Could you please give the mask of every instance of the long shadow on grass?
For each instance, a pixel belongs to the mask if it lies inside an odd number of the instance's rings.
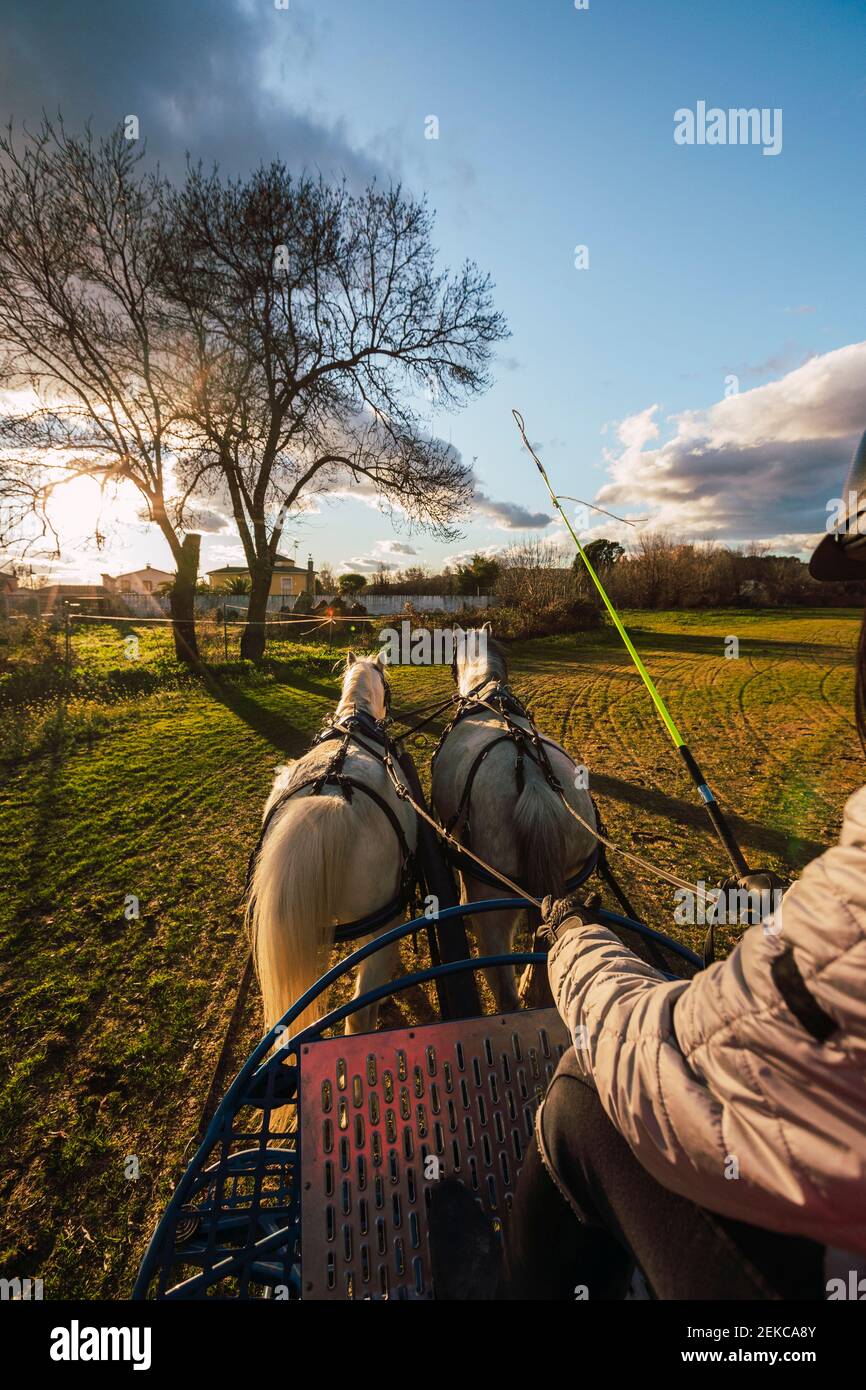
[[[59,833],[58,806],[58,788],[66,754],[63,735],[66,716],[65,702],[60,701],[57,708],[58,720],[36,791],[29,799],[34,811],[29,839],[23,855],[23,871],[19,897],[12,915],[9,936],[10,943],[16,942],[27,928],[32,918],[57,908],[56,900],[44,898],[43,868],[47,859],[52,836]],[[30,774],[31,784],[38,774]]]
[[[656,789],[633,785],[619,778],[594,772],[592,779],[593,791],[619,802],[630,805],[670,821],[672,837],[676,832],[675,827],[681,825],[705,833],[715,841],[706,814],[700,805],[669,796]],[[801,867],[826,850],[827,845],[772,829],[729,812],[728,817],[739,843],[774,855],[794,868]]]
[[[282,754],[294,757],[306,750],[310,743],[310,728],[307,724],[301,728],[284,713],[270,709],[244,690],[240,684],[218,678],[206,671],[204,679],[209,693]],[[291,678],[281,682],[293,689],[299,689],[313,695],[325,697],[336,703],[336,690],[292,671]]]

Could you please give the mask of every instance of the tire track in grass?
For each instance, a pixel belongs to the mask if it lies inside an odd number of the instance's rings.
[[[837,672],[846,671],[853,687],[852,659],[831,662],[829,666],[813,654],[813,644],[804,644],[802,653],[797,659],[813,669],[818,682],[812,692],[811,699],[826,710],[831,717],[830,721],[820,726],[821,748],[817,756],[813,755],[810,760],[816,780],[818,767],[823,770],[828,792],[818,791],[814,782],[802,775],[799,780],[812,804],[819,801],[830,813],[829,824],[821,827],[821,835],[835,837],[840,818],[836,796],[836,783],[831,781],[831,769],[837,769],[839,761],[859,763],[860,753],[855,721],[829,698],[826,688]],[[806,711],[800,716],[804,723],[816,722],[808,698],[798,691],[797,704]],[[839,651],[844,645],[840,642],[825,649],[829,652]],[[855,738],[851,740],[848,729],[855,733]]]
[[[787,664],[787,658],[779,658],[763,668],[758,668],[753,657],[746,657],[753,673],[740,687],[738,693],[738,701],[743,721],[753,740],[758,744],[769,762],[779,769],[785,779],[798,785],[814,799],[819,801],[831,814],[835,814],[836,808],[829,800],[803,777],[792,770],[791,760],[782,758],[768,742],[762,737],[757,720],[749,714],[746,702],[746,691],[758,681],[777,672],[783,664]]]
[[[856,721],[852,716],[838,707],[827,694],[826,685],[835,676],[837,672],[844,669],[852,678],[851,664],[847,662],[838,662],[827,670],[821,678],[819,689],[820,697],[840,723],[845,724],[856,733]]]

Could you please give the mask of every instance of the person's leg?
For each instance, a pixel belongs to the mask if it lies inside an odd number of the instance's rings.
[[[591,1285],[593,1298],[622,1299],[626,1294],[633,1261],[618,1242],[599,1226],[591,1226],[576,1219],[548,1172],[534,1139],[526,1152],[510,1217],[505,1225],[503,1277],[497,1297],[518,1300],[570,1300],[577,1297],[579,1283]]]
[[[581,1285],[590,1299],[623,1297],[633,1259],[639,1264],[654,1296],[665,1299],[815,1299],[823,1297],[823,1248],[812,1241],[773,1233],[715,1215],[664,1188],[643,1168],[606,1115],[594,1089],[579,1076],[572,1053],[566,1053],[551,1084],[539,1118],[538,1141],[527,1154],[506,1233],[505,1277],[501,1296],[515,1298],[573,1298]]]

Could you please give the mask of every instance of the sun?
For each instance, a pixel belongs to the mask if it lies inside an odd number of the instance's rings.
[[[46,508],[48,516],[59,538],[61,550],[72,550],[97,537],[108,538],[117,527],[136,526],[140,528],[147,524],[142,516],[142,499],[132,485],[109,484],[103,487],[95,478],[83,475],[60,484],[50,497]]]

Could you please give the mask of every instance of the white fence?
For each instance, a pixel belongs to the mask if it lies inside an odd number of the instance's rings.
[[[431,611],[456,612],[466,608],[486,609],[496,602],[493,596],[425,595],[390,594],[382,595],[369,595],[362,592],[357,598],[369,614],[375,616],[405,613],[407,603],[416,611]],[[200,602],[210,607],[224,605],[229,613],[246,613],[247,599],[243,596],[226,595],[216,598],[201,596],[196,599],[197,610]],[[278,596],[268,599],[268,614],[295,607],[296,598],[287,596],[282,597]],[[333,601],[338,595],[316,595],[314,601],[316,605]],[[352,603],[356,599],[343,596],[345,602]]]
[[[170,601],[168,595],[137,595],[125,594],[117,596],[119,608],[127,610],[135,616],[157,616],[170,614]],[[249,599],[246,595],[215,594],[195,594],[195,612],[204,615],[224,607],[229,614],[241,616],[246,615]],[[277,614],[281,611],[292,611],[298,596],[276,595],[268,598],[267,603],[268,614]]]
[[[456,612],[466,608],[485,609],[495,604],[495,596],[425,595],[407,595],[403,594],[369,595],[362,594],[359,599],[369,613],[375,615],[402,614],[409,603],[415,611],[433,611]]]
[[[408,604],[416,611],[439,611],[453,613],[465,608],[484,609],[495,605],[495,596],[426,595],[387,594],[383,595],[361,595],[359,599],[368,613],[375,616],[405,614]],[[81,612],[102,612],[140,617],[170,616],[170,601],[168,595],[119,593],[109,593],[98,597],[94,596],[71,599]],[[64,610],[63,597],[51,597],[36,590],[0,595],[0,616],[43,615],[51,611],[62,618]],[[234,619],[245,617],[248,605],[248,596],[227,594],[196,594],[195,599],[195,612],[203,616],[222,608]],[[298,596],[276,595],[268,598],[267,607],[269,617],[294,609]],[[336,595],[315,596],[314,603],[330,602]]]

